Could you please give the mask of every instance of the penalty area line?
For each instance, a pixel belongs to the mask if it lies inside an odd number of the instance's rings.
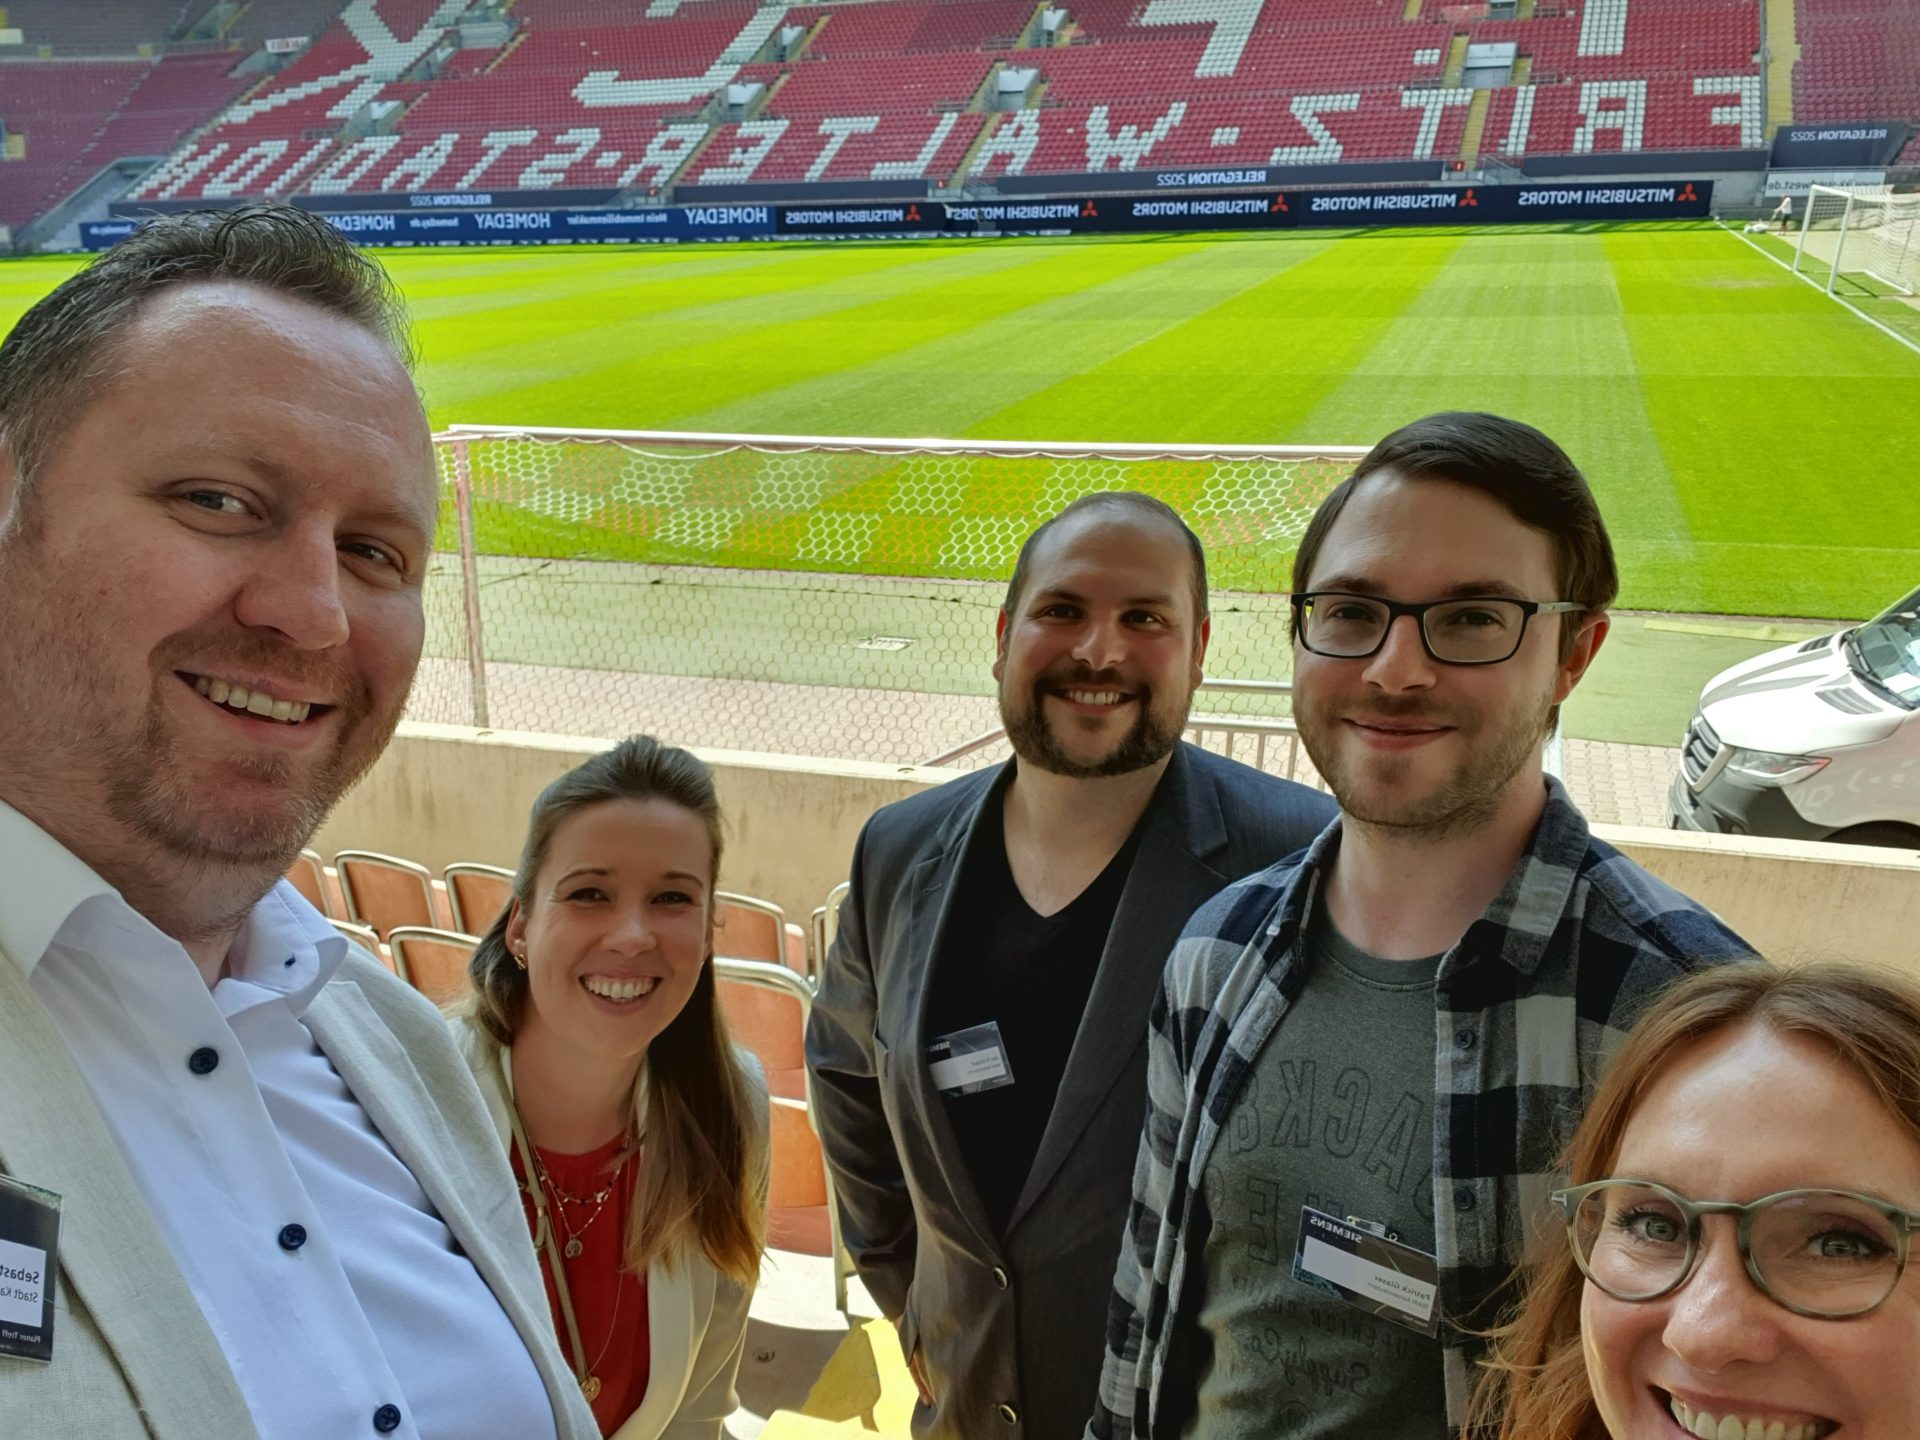
[[[1716,218],[1715,223],[1720,229],[1825,296],[1848,310],[1860,319],[1919,356],[1920,344],[1865,312],[1845,298],[1827,289],[1809,276],[1795,270],[1792,265],[1758,245],[1743,233]]]

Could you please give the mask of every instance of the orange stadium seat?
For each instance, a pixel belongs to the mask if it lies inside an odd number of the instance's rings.
[[[341,850],[333,862],[338,873],[349,918],[371,927],[384,938],[395,926],[437,927],[440,919],[436,906],[431,872],[413,861],[369,851]]]
[[[463,999],[472,989],[468,966],[479,937],[430,927],[396,926],[387,937],[396,973],[438,1006],[445,1006]]]
[[[474,862],[456,862],[445,867],[442,873],[454,930],[481,935],[491,926],[511,899],[514,872],[506,868]]]

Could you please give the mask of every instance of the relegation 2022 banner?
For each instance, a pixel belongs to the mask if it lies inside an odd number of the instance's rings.
[[[1884,169],[1894,163],[1913,133],[1913,126],[1901,121],[1861,121],[1857,122],[1783,125],[1775,133],[1770,162],[1774,169]]]
[[[1479,187],[1425,187],[1004,200],[968,204],[927,201],[874,204],[681,206],[636,210],[506,210],[423,213],[360,212],[328,215],[329,222],[364,245],[382,246],[640,242],[810,237],[967,235],[981,233],[1112,233],[1424,224],[1475,224],[1580,220],[1651,220],[1705,218],[1711,212],[1712,181],[1697,180],[1650,183],[1588,183]],[[139,221],[127,218],[81,226],[84,245],[102,250],[132,231]]]

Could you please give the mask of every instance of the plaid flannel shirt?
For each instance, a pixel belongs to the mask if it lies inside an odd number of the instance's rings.
[[[1449,1422],[1462,1422],[1478,1347],[1469,1332],[1488,1327],[1532,1227],[1545,1216],[1560,1153],[1577,1125],[1605,1063],[1639,1013],[1667,985],[1696,969],[1752,957],[1745,942],[1703,909],[1594,837],[1557,780],[1549,778],[1547,806],[1527,851],[1488,910],[1442,959],[1435,990],[1434,1209]],[[1199,1380],[1195,1343],[1210,1220],[1200,1183],[1242,1082],[1307,979],[1302,932],[1341,836],[1338,820],[1305,851],[1225,889],[1192,918],[1172,954],[1150,1019],[1147,1109],[1108,1323],[1107,1353],[1089,1438],[1107,1440],[1178,1435]]]

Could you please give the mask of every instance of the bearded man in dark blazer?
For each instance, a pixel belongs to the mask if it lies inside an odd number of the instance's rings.
[[[1171,947],[1191,913],[1226,885],[1305,846],[1336,814],[1328,797],[1182,742],[1210,633],[1204,550],[1174,510],[1144,494],[1107,491],[1078,500],[1027,538],[998,618],[994,672],[1014,760],[881,809],[863,831],[807,1036],[816,1120],[838,1191],[845,1241],[871,1294],[893,1321],[920,1391],[916,1436],[1061,1440],[1080,1435],[1098,1384],[1112,1256],[1125,1221],[1144,1102],[1146,1019]]]

